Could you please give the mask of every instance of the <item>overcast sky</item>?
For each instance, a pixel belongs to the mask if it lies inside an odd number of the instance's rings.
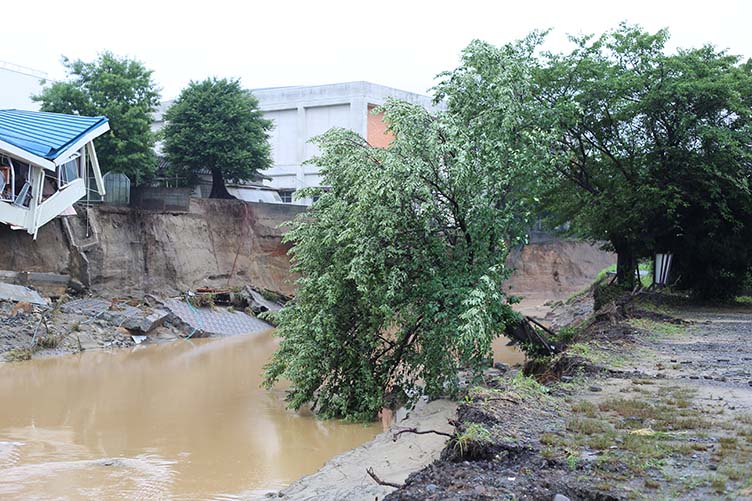
[[[745,57],[752,57],[752,3],[748,0],[678,1],[647,0],[597,1],[482,1],[468,0],[442,1],[380,0],[367,2],[349,1],[298,1],[272,0],[260,2],[217,0],[172,2],[136,0],[107,1],[65,0],[3,2],[1,60],[45,71],[52,78],[64,78],[60,56],[90,60],[105,49],[140,60],[152,71],[165,99],[174,98],[188,82],[212,76],[240,78],[247,88],[318,84],[363,80],[425,94],[438,72],[456,67],[460,50],[476,37],[498,45],[522,37],[531,30],[552,28],[548,48],[564,49],[566,33],[598,33],[616,26],[621,20],[639,24],[652,31],[668,26],[672,35],[672,46],[698,46],[708,42]]]

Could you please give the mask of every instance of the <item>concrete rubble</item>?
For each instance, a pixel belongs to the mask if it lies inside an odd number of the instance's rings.
[[[0,282],[0,361],[27,360],[39,352],[44,356],[106,348],[129,347],[144,343],[173,341],[180,338],[241,335],[266,331],[274,326],[257,318],[254,314],[277,309],[282,307],[252,287],[237,288],[226,295],[233,300],[216,306],[212,302],[200,307],[197,296],[193,295],[186,298],[164,299],[148,294],[142,299],[109,299],[93,297],[70,299],[66,296],[51,302],[36,290],[20,285]]]
[[[173,299],[163,301],[163,306],[176,318],[172,321],[182,327],[189,330],[189,335],[213,336],[238,335],[264,331],[272,328],[271,325],[259,319],[242,312],[222,309],[198,308],[186,302]]]
[[[47,300],[43,298],[38,292],[26,287],[18,285],[4,283],[0,283],[0,300],[16,302],[25,302],[41,306],[45,306],[49,304]]]
[[[65,303],[60,309],[65,313],[74,313],[102,319],[115,326],[142,333],[147,334],[163,324],[170,312],[157,308],[153,309],[149,308],[143,309],[129,305],[121,305],[100,299],[80,299]]]

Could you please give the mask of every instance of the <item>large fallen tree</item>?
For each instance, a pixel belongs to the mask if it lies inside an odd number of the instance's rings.
[[[266,370],[267,385],[283,378],[291,381],[288,403],[295,408],[311,401],[322,416],[372,419],[383,406],[392,406],[416,394],[416,386],[429,395],[444,394],[456,388],[458,368],[487,368],[492,340],[517,318],[501,285],[510,273],[505,263],[510,247],[523,243],[530,213],[524,174],[547,159],[548,147],[533,123],[523,122],[521,108],[527,100],[532,39],[498,49],[476,41],[464,51],[466,65],[444,76],[436,95],[446,101],[447,109],[433,114],[420,107],[392,100],[383,107],[384,116],[394,139],[387,149],[374,148],[352,131],[332,130],[317,140],[322,154],[315,162],[322,167],[327,192],[308,193],[320,197],[306,217],[296,222],[286,238],[293,243],[293,269],[300,274],[298,296],[276,316],[281,346]],[[496,88],[491,95],[472,87],[482,78],[493,78]],[[503,67],[473,67],[472,61],[489,57]]]

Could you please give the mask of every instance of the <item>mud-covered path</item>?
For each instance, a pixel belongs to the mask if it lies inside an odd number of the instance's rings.
[[[736,388],[752,393],[752,309],[693,309],[689,310],[673,310],[673,315],[691,323],[684,332],[657,334],[654,339],[650,337],[641,340],[653,355],[652,364],[638,363],[636,367],[653,376],[661,374],[670,379],[684,379],[695,380],[703,386],[729,389]]]
[[[503,378],[490,387],[473,389],[459,411],[458,439],[448,442],[442,459],[408,479],[404,487],[388,496],[390,500],[445,499],[530,499],[551,500],[558,494],[574,499],[752,499],[752,307],[669,309],[661,305],[642,304],[629,319],[610,325],[606,321],[590,339],[580,339],[570,347],[569,356],[586,360],[590,368],[601,367],[597,375],[574,371],[546,389],[519,378]],[[525,427],[516,426],[520,415],[525,415]],[[463,450],[475,451],[470,456],[456,453]]]

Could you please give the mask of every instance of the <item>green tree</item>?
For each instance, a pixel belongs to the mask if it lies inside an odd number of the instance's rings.
[[[151,130],[151,114],[159,103],[159,91],[152,78],[152,71],[147,69],[138,61],[118,57],[110,52],[104,52],[93,62],[63,60],[69,79],[64,82],[56,82],[43,89],[41,94],[32,98],[41,104],[42,111],[90,116],[106,116],[110,121],[111,130],[97,141],[97,151],[102,170],[120,172],[127,175],[137,184],[153,173],[157,165],[154,149],[155,137]]]
[[[310,401],[322,416],[371,420],[382,406],[389,406],[406,395],[415,395],[417,387],[435,397],[456,388],[458,368],[483,369],[488,363],[492,341],[516,315],[502,286],[510,272],[505,263],[510,248],[524,241],[529,212],[521,172],[548,159],[547,142],[530,123],[522,122],[522,98],[528,94],[532,43],[525,42],[500,48],[474,41],[463,53],[464,67],[444,75],[436,90],[437,99],[446,101],[448,109],[432,114],[419,106],[392,100],[383,105],[384,118],[396,139],[385,149],[374,148],[354,132],[334,128],[317,139],[322,153],[314,162],[321,167],[328,192],[309,190],[307,195],[321,195],[308,214],[297,220],[285,239],[292,243],[293,268],[300,274],[298,294],[276,317],[282,344],[265,371],[268,386],[282,378],[291,381],[288,404],[296,408]],[[473,83],[490,69],[487,58],[503,64],[492,75],[496,88],[495,94],[484,97]]]
[[[608,241],[618,255],[618,280],[632,288],[637,260],[659,252],[672,252],[683,283],[704,295],[721,292],[732,293],[751,262],[748,242],[752,235],[752,199],[750,195],[752,92],[752,63],[741,64],[739,58],[717,51],[710,46],[667,54],[668,32],[647,33],[640,28],[626,24],[597,38],[591,36],[571,38],[577,47],[568,54],[545,54],[536,75],[536,94],[542,105],[541,126],[561,132],[552,144],[560,156],[547,176],[548,190],[542,197],[557,223],[571,222],[574,233],[592,240]]]
[[[225,186],[225,180],[234,181],[253,180],[259,171],[271,166],[270,148],[267,135],[273,123],[265,118],[258,108],[258,101],[249,91],[242,89],[238,80],[210,78],[201,82],[191,82],[182,92],[165,114],[166,126],[164,130],[164,150],[166,158],[174,173],[187,179],[189,183],[194,183],[202,172],[210,172],[212,176],[211,198],[232,198]]]

